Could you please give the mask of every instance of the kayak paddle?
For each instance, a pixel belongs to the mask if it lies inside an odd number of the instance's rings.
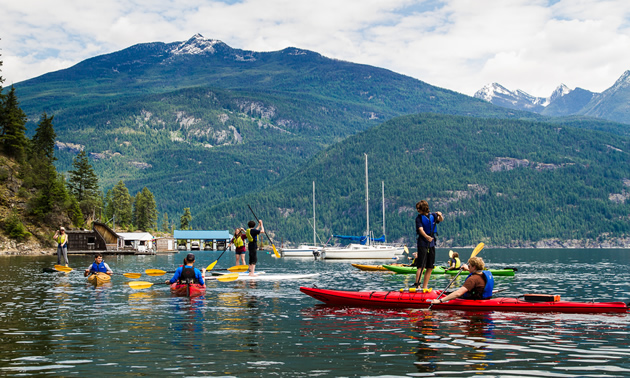
[[[216,271],[220,271],[225,270],[232,272],[245,272],[249,269],[249,265],[237,265],[226,269],[216,269]],[[146,269],[144,273],[150,276],[161,276],[167,273],[175,273],[175,271],[167,271],[156,269]]]
[[[216,280],[222,282],[227,282],[236,280],[240,275],[237,273],[231,273],[215,277],[207,278],[205,280]],[[150,287],[154,285],[154,283],[145,281],[132,281],[127,283],[130,288],[139,290],[140,289],[145,289]],[[166,284],[164,283],[157,283],[160,284]]]
[[[57,271],[68,273],[73,271],[74,269],[70,267],[68,267],[61,265],[55,265],[54,268]],[[140,278],[141,274],[142,273],[112,273],[115,274],[120,274],[128,278],[130,278],[135,279]]]
[[[223,255],[226,251],[227,249],[227,245],[226,245],[223,251],[217,260],[216,259],[213,263],[209,264],[207,268],[206,269],[207,271],[212,270],[219,260]]]
[[[447,286],[440,294],[435,300],[439,300],[442,296],[459,276],[463,270],[463,265],[459,270],[455,277],[451,280]],[[471,258],[476,256],[484,247],[484,243],[479,243],[475,248],[472,253],[470,257]],[[432,301],[428,309],[430,310],[432,307],[433,303]]]
[[[272,249],[276,258],[280,258],[281,256],[277,250],[273,242],[266,232],[265,231],[265,235],[271,244],[272,245]],[[248,205],[249,208],[252,213],[257,221],[260,223],[259,219],[258,218],[252,209],[250,205]]]

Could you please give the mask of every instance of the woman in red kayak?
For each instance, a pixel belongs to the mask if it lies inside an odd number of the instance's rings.
[[[468,265],[470,273],[462,287],[455,291],[439,299],[432,300],[432,304],[440,304],[456,298],[462,297],[466,299],[491,299],[494,286],[494,280],[492,275],[489,270],[484,270],[484,261],[479,257],[471,257],[468,261]]]

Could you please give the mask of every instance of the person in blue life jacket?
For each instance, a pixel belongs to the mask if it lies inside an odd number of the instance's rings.
[[[183,265],[177,268],[173,276],[170,280],[166,280],[165,283],[169,284],[178,283],[188,283],[188,282],[196,284],[205,285],[204,279],[206,270],[204,267],[201,271],[194,267],[195,257],[194,253],[189,253],[183,261]]]
[[[94,255],[94,261],[84,272],[84,276],[86,277],[91,274],[98,273],[98,272],[105,273],[111,276],[113,272],[109,265],[103,261],[103,257],[102,254],[98,253]]]
[[[461,268],[462,266],[460,258],[458,253],[451,250],[449,252],[449,260],[447,261],[448,265],[447,270],[456,270]],[[462,270],[467,270],[466,265],[465,263],[464,265],[464,269]]]
[[[443,217],[441,212],[430,213],[428,202],[423,200],[416,204],[416,208],[419,213],[415,221],[415,229],[417,236],[417,252],[418,256],[415,260],[413,266],[417,267],[416,277],[414,285],[416,288],[420,286],[420,279],[424,269],[425,272],[422,288],[423,292],[428,292],[432,291],[428,287],[429,280],[435,263],[435,251],[437,232],[437,224],[443,221]]]
[[[252,220],[248,222],[248,228],[245,233],[247,237],[248,241],[249,263],[249,276],[256,276],[255,271],[257,260],[257,248],[258,250],[257,239],[258,235],[265,232],[262,220],[259,220],[258,226],[256,226],[256,222]]]
[[[483,260],[479,257],[471,257],[468,261],[470,272],[462,287],[455,291],[439,299],[432,300],[433,304],[443,303],[453,299],[460,298],[477,300],[486,299],[491,299],[494,287],[494,280],[492,275],[489,270],[484,270],[485,266]]]

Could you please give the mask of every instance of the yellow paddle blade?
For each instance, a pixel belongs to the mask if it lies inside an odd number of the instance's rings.
[[[272,244],[272,248],[276,258],[280,258],[281,256],[277,250],[275,246],[275,245]]]
[[[404,246],[404,253],[409,255],[409,250],[407,246]]]
[[[238,280],[239,274],[235,272],[234,273],[230,273],[218,276],[216,276],[216,280],[223,282],[227,282],[236,280],[237,278]]]
[[[55,270],[63,272],[70,272],[74,269],[72,268],[61,265],[55,265],[54,268]]]
[[[218,259],[216,260],[210,264],[208,266],[206,269],[207,270],[212,270],[217,263],[218,261]]]
[[[453,258],[453,253],[454,253],[451,249],[449,252],[449,258]]]
[[[141,277],[141,273],[123,273],[122,275],[128,278],[136,279]]]
[[[485,246],[483,242],[481,242],[476,246],[471,255],[471,258],[476,256]]]
[[[150,276],[160,276],[166,274],[167,272],[162,270],[156,269],[146,269],[144,273]]]
[[[150,287],[154,284],[153,283],[145,281],[130,281],[132,282],[128,282],[129,287],[130,287],[137,290],[140,289],[145,289]]]
[[[248,265],[236,265],[238,266],[233,266],[229,268],[227,268],[228,271],[233,272],[244,272],[248,271],[249,267]]]

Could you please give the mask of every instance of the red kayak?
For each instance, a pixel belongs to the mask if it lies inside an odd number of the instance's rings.
[[[527,312],[595,313],[627,313],[628,305],[622,302],[579,302],[561,301],[559,296],[553,296],[525,295],[526,299],[510,298],[494,298],[487,300],[454,299],[442,304],[433,304],[432,309],[441,310],[492,311]],[[441,292],[419,293],[404,291],[347,291],[300,287],[300,291],[327,304],[333,305],[353,307],[411,308],[428,308],[431,300],[437,298]]]
[[[185,296],[190,297],[199,296],[205,294],[206,289],[206,285],[194,284],[186,284],[174,283],[170,285],[170,289],[172,294],[178,296]]]

